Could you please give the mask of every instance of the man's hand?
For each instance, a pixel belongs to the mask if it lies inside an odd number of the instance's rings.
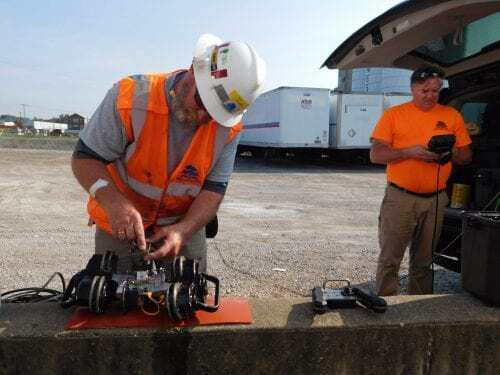
[[[439,159],[436,161],[441,165],[443,165],[451,161],[452,159],[452,152],[450,151],[451,152],[446,152],[442,154],[439,155]]]
[[[142,220],[141,216],[133,205],[117,188],[107,170],[107,166],[100,160],[84,158],[81,159],[72,157],[72,169],[74,174],[78,181],[87,192],[98,179],[103,179],[109,182],[108,185],[99,189],[95,193],[95,198],[104,209],[109,219],[112,230],[112,235],[121,240],[135,240],[137,245],[141,250],[145,250],[146,244]]]
[[[118,196],[112,200],[103,201],[103,206],[105,210],[112,228],[112,235],[121,240],[135,241],[140,250],[146,250],[146,243],[142,219],[140,214],[134,206],[124,196]]]
[[[386,164],[390,162],[395,163],[407,159],[418,159],[431,162],[439,159],[439,155],[430,151],[423,146],[417,145],[406,148],[395,148],[384,142],[376,139],[372,139],[372,146],[370,152],[370,159],[372,163],[381,164]]]
[[[205,227],[208,222],[214,217],[223,198],[222,194],[217,193],[205,190],[202,190],[192,203],[188,211],[180,221],[172,225],[154,228],[154,235],[147,239],[151,244],[161,240],[164,242],[152,253],[146,255],[145,260],[160,259],[166,257],[174,257],[179,255],[183,247],[191,238],[193,234]]]
[[[403,149],[403,153],[406,158],[419,159],[426,161],[434,161],[439,160],[440,156],[439,154],[434,153],[430,151],[426,148],[420,145],[416,145],[418,146],[414,146],[407,148]]]
[[[184,244],[189,240],[190,236],[186,231],[181,223],[155,228],[155,232],[154,235],[147,239],[148,242],[153,243],[161,241],[163,243],[153,252],[145,255],[144,260],[158,260],[167,257],[171,258],[178,256]]]

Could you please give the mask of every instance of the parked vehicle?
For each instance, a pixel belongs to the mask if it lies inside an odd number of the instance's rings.
[[[410,100],[409,94],[388,93],[344,93],[327,89],[303,87],[280,87],[262,94],[245,114],[243,118],[244,130],[240,143],[240,152],[249,150],[256,153],[272,150],[273,152],[291,153],[327,154],[334,150],[365,150],[365,155],[370,146],[369,137],[376,122],[385,108]]]
[[[244,131],[239,145],[260,148],[273,148],[284,149],[299,148],[324,149],[329,148],[330,89],[326,89],[302,87],[279,87],[279,88],[266,92],[259,96],[243,117]]]
[[[449,196],[455,183],[471,186],[471,197],[464,208],[446,208],[444,225],[437,251],[437,262],[445,267],[460,272],[462,264],[460,260],[462,254],[463,216],[476,211],[500,211],[500,1],[470,0],[453,0],[443,1],[413,0],[403,2],[376,18],[349,37],[327,58],[323,65],[331,69],[349,69],[365,67],[389,67],[415,69],[423,65],[437,66],[445,72],[449,88],[443,89],[440,101],[461,111],[473,140],[473,162],[466,166],[455,166],[449,181]],[[489,274],[500,274],[499,252],[488,262],[496,264],[496,270]],[[485,251],[476,248],[476,257],[484,257]],[[477,262],[477,272],[487,273],[485,268],[481,271]],[[490,249],[493,244],[485,245],[483,237],[483,247]]]
[[[330,124],[330,148],[343,150],[350,149],[368,150],[370,147],[370,135],[376,123],[386,108],[411,100],[411,96],[404,93],[358,93],[352,92],[348,93],[338,92],[334,91],[331,96],[332,103],[331,107]]]

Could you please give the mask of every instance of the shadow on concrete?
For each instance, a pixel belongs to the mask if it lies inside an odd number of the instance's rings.
[[[287,322],[286,327],[289,328],[297,328],[307,326],[307,327],[311,326],[314,320],[315,315],[312,309],[312,303],[299,303],[293,305],[287,318]]]
[[[500,309],[478,299],[468,294],[459,295],[447,294],[437,294],[433,295],[404,295],[385,297],[388,307],[385,313],[376,313],[361,306],[354,308],[331,309],[322,314],[314,314],[312,302],[298,303],[292,306],[287,318],[287,328],[305,328],[318,325],[353,327],[369,327],[375,325],[394,325],[403,326],[407,324],[457,324],[458,321],[471,324],[480,321],[489,321],[493,323],[498,323],[498,314]]]
[[[286,171],[288,173],[319,173],[317,174],[337,172],[350,173],[385,173],[385,166],[381,166],[372,164],[362,164],[354,162],[350,163],[333,161],[329,159],[321,160],[306,160],[284,159],[268,159],[248,157],[240,157],[235,158],[235,169],[234,173],[282,173]]]
[[[434,270],[434,294],[466,294],[467,292],[462,289],[460,274],[455,272],[440,268]],[[360,283],[354,283],[350,285],[359,288],[367,292],[374,293],[376,292],[375,280],[373,279]],[[408,270],[400,272],[400,284],[399,295],[407,295],[408,281],[409,283],[408,274]]]
[[[413,310],[417,311],[429,304],[445,306],[456,298],[468,298],[473,297],[474,305],[480,306],[491,307],[488,303],[479,300],[466,291],[462,289],[460,281],[460,274],[444,269],[436,269],[434,275],[434,291],[433,295],[425,295],[426,299],[409,302],[403,302],[410,305],[403,308],[404,311],[409,313]],[[290,326],[293,326],[293,322],[297,322],[307,316],[307,310],[312,311],[312,304],[307,303],[294,306],[288,319]],[[385,299],[398,298],[408,299],[415,298],[420,298],[421,296],[408,294],[408,276],[407,272],[400,272],[400,287],[398,296],[388,297],[384,297]],[[356,287],[370,294],[376,294],[375,280],[373,279],[359,283],[351,283],[351,287]],[[352,316],[352,309],[337,309],[336,311],[340,316],[342,320]],[[354,310],[367,310],[361,307]],[[333,284],[333,288],[341,287]],[[376,314],[373,316],[383,315],[385,314]],[[370,311],[366,311],[367,313],[374,314]],[[439,303],[436,303],[436,299],[439,299]],[[311,319],[315,318],[313,314]]]

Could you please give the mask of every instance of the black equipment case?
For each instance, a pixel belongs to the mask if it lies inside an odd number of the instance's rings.
[[[463,214],[462,227],[463,233],[461,255],[461,271],[462,287],[487,303],[493,305],[500,306],[500,212],[476,212]]]

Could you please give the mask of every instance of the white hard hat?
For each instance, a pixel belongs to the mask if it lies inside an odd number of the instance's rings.
[[[239,122],[248,106],[258,97],[262,90],[266,72],[266,64],[252,47],[245,43],[232,41],[224,43],[220,38],[210,34],[204,34],[199,39],[196,45],[193,57],[193,68],[197,88],[202,101],[208,112],[215,121],[224,126],[229,127],[233,126]]]

